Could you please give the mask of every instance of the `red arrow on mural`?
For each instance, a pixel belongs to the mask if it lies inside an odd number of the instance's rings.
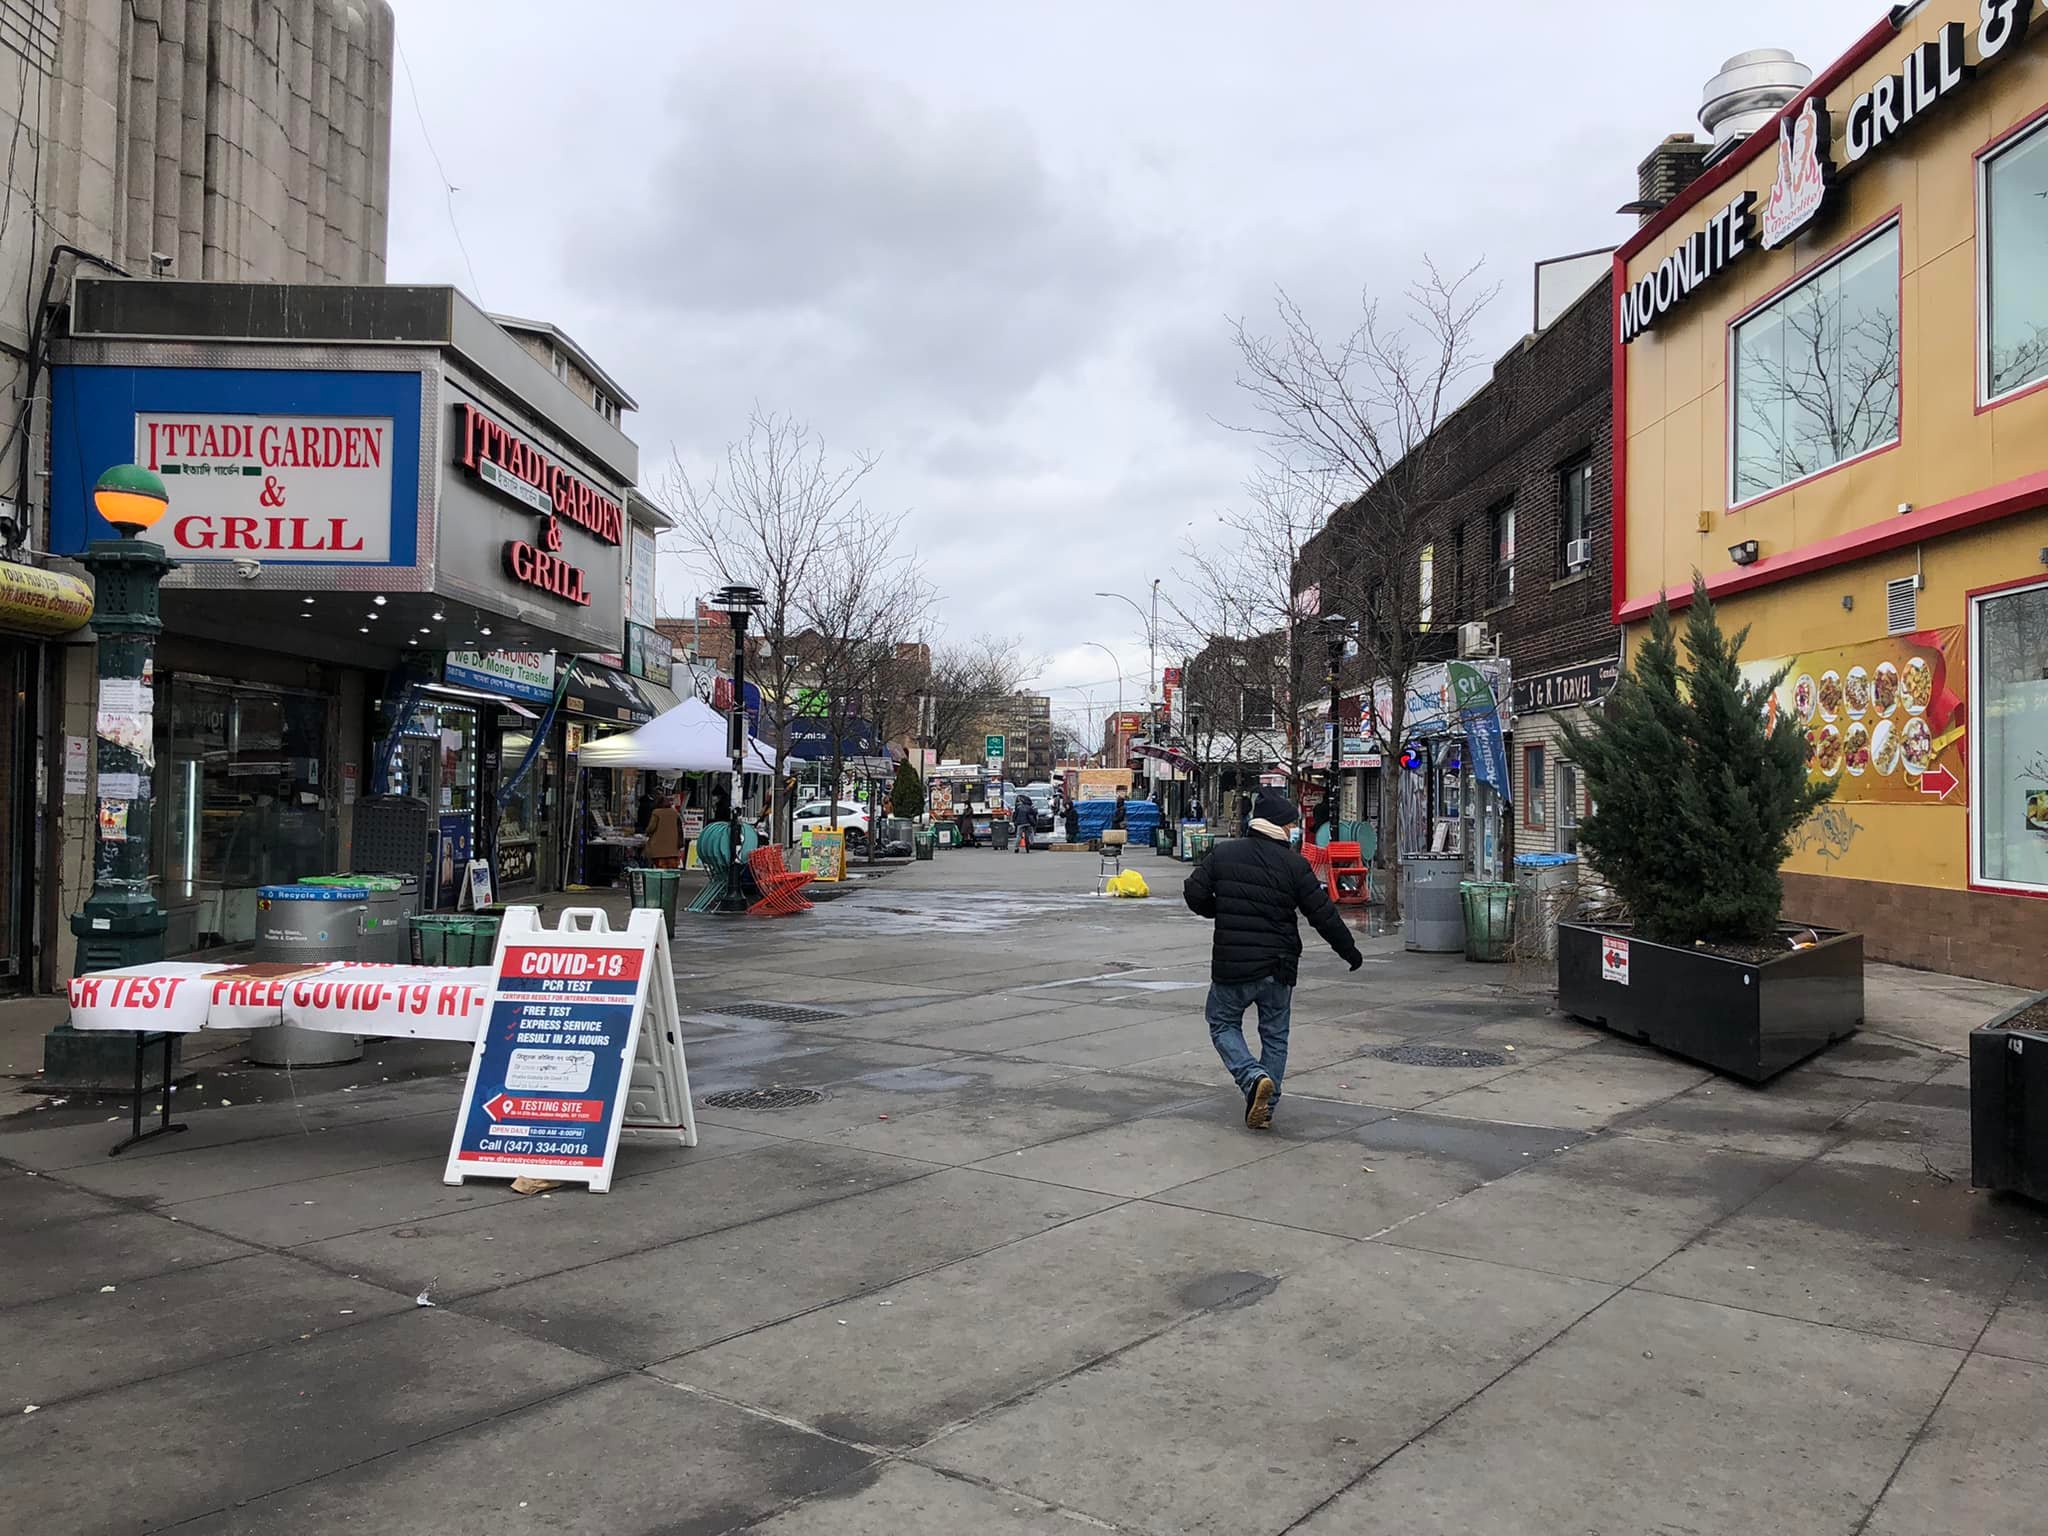
[[[1938,764],[1929,768],[1922,776],[1920,782],[1921,793],[1934,795],[1943,800],[1958,786],[1959,781],[1949,769]]]

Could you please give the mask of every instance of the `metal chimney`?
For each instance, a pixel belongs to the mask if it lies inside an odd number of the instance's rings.
[[[1716,158],[1768,122],[1812,81],[1812,71],[1783,49],[1760,49],[1743,52],[1729,58],[1704,88],[1699,119],[1714,141],[1712,158]]]

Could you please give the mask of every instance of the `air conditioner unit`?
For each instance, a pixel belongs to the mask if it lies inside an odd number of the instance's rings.
[[[1458,654],[1461,659],[1469,659],[1491,655],[1488,626],[1482,621],[1460,623],[1458,630]]]
[[[1589,566],[1592,559],[1592,542],[1588,537],[1567,542],[1565,553],[1565,564],[1568,571],[1575,571]]]

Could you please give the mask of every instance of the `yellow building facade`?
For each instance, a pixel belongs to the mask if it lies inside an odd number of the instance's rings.
[[[1873,956],[2032,986],[2048,986],[2048,9],[2043,0],[1930,0],[1900,20],[1879,22],[1768,125],[1724,154],[1617,252],[1615,264],[1615,612],[1634,637],[1662,594],[1682,608],[1698,571],[1729,628],[1750,627],[1744,654],[1759,673],[1789,668],[1772,707],[1795,714],[1808,738],[1810,772],[1835,784],[1835,797],[1799,834],[1785,872],[1788,917],[1863,930]]]

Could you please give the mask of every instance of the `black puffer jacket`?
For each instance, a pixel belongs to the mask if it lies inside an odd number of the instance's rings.
[[[1186,903],[1197,915],[1215,919],[1211,980],[1220,983],[1244,983],[1272,977],[1291,987],[1297,981],[1301,943],[1295,914],[1304,913],[1336,954],[1355,965],[1362,960],[1354,938],[1303,857],[1284,842],[1257,834],[1218,844],[1187,879],[1184,890]]]

